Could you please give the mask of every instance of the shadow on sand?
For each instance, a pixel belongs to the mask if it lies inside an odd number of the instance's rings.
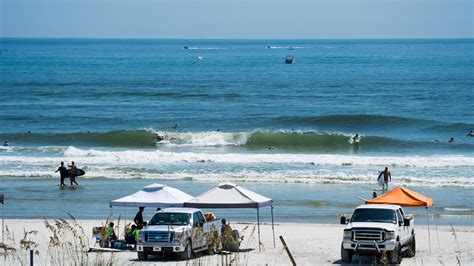
[[[173,253],[164,253],[166,254],[158,255],[149,255],[147,260],[145,261],[138,260],[138,258],[128,260],[134,262],[148,262],[175,262],[182,261],[177,254]],[[213,255],[208,255],[204,253],[199,253],[194,255],[193,259],[200,259],[198,258],[204,259],[207,257],[215,256]],[[239,253],[245,253],[250,252],[254,250],[253,248],[248,248],[246,249],[239,249]],[[218,256],[227,256],[235,254],[230,252],[226,253],[221,253],[215,254]]]
[[[343,260],[337,260],[333,262],[332,263],[332,264],[337,265],[380,265],[380,260],[377,260],[377,258],[373,256],[360,256],[354,255],[352,258],[352,259],[351,263],[346,263],[341,261]]]

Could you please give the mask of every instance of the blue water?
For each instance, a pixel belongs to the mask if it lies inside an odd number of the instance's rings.
[[[253,184],[271,184],[284,191],[286,184],[307,184],[327,188],[332,193],[316,193],[310,200],[325,201],[343,187],[361,187],[361,194],[375,187],[378,171],[389,165],[396,185],[404,185],[440,195],[437,189],[453,189],[465,197],[471,197],[474,184],[474,139],[465,136],[474,126],[474,39],[448,40],[142,40],[0,39],[0,138],[9,141],[10,147],[0,149],[0,191],[15,194],[17,205],[32,203],[28,191],[21,190],[22,184],[47,182],[48,186],[39,186],[40,193],[49,193],[47,187],[59,178],[52,173],[60,161],[76,161],[86,171],[84,191],[92,188],[86,182],[105,184],[116,182],[123,185],[184,181],[202,188],[224,181]],[[440,208],[462,209],[452,215],[468,222],[473,213],[472,202],[461,204],[443,198]],[[282,193],[270,193],[279,201],[290,219],[290,208],[305,208],[298,201],[284,205]],[[30,215],[33,217],[63,214],[67,211],[45,208]],[[354,204],[352,195],[329,212],[339,212]],[[79,202],[84,196],[76,190],[56,192],[77,195]],[[283,64],[287,55],[295,56],[296,64]],[[362,136],[359,144],[350,143],[355,133]],[[166,138],[158,143],[154,137],[156,133]],[[45,206],[57,206],[57,201],[51,200]],[[97,214],[86,214],[89,219]]]

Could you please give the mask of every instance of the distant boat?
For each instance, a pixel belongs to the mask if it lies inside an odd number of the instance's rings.
[[[294,56],[287,56],[285,59],[285,64],[294,64],[296,62]]]

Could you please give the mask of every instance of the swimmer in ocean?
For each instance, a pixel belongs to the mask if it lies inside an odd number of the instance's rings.
[[[453,137],[451,137],[448,142],[450,143],[454,143],[455,141]]]
[[[8,140],[5,140],[3,144],[4,147],[6,147],[10,146],[8,142]]]
[[[465,136],[468,137],[474,137],[474,133],[471,129],[470,132]]]

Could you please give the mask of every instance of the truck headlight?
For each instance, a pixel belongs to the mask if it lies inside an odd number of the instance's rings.
[[[174,235],[173,242],[178,243],[180,242],[183,234],[178,232],[177,231]]]
[[[343,238],[347,238],[351,239],[352,237],[352,231],[350,230],[344,230]]]
[[[141,232],[140,230],[138,238],[138,242],[144,242],[145,240],[145,234],[142,230]]]
[[[395,239],[395,235],[396,236],[394,231],[386,231],[385,236],[386,239]]]

